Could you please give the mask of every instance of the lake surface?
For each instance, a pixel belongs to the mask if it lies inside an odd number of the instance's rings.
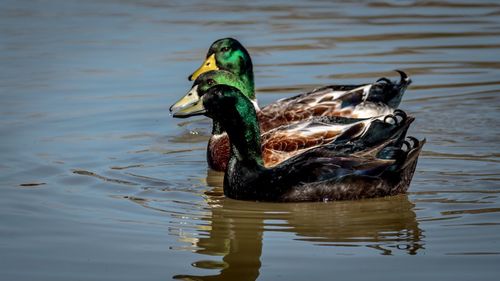
[[[363,280],[498,280],[500,269],[500,5],[499,1],[245,1],[162,1],[158,0],[74,1],[23,1],[5,0],[0,9],[0,280]],[[222,197],[222,174],[208,170],[205,158],[206,143],[211,129],[209,119],[178,120],[170,117],[167,108],[192,86],[186,77],[200,65],[211,42],[228,35],[239,39],[250,51],[254,61],[258,97],[261,105],[326,84],[371,82],[383,76],[397,78],[392,69],[407,70],[414,82],[407,92],[400,107],[416,117],[410,135],[428,138],[408,194],[380,199],[329,203],[278,204],[236,201]]]

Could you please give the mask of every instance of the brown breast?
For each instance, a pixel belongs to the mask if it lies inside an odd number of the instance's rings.
[[[217,171],[225,171],[230,155],[230,145],[229,138],[226,133],[221,135],[213,136],[209,139],[207,153],[207,160],[210,168]]]

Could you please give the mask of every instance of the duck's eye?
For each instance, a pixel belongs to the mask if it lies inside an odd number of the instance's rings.
[[[221,52],[228,52],[229,51],[229,47],[223,47],[222,49],[221,47]]]
[[[208,79],[207,81],[208,85],[212,86],[213,84],[214,86],[215,82],[213,79]]]

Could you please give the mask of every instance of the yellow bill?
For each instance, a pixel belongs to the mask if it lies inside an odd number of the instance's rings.
[[[213,54],[209,56],[204,62],[193,74],[189,76],[189,80],[192,81],[194,81],[197,77],[206,72],[213,70],[219,70],[219,69],[216,64],[215,55],[216,54]]]

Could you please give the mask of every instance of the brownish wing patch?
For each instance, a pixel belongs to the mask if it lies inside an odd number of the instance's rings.
[[[269,105],[264,107],[258,112],[258,116],[261,126],[262,133],[275,128],[289,124],[293,124],[303,120],[308,120],[313,117],[328,116],[337,116],[353,118],[366,117],[374,117],[388,113],[388,106],[369,102],[365,104],[365,97],[371,89],[372,84],[366,84],[354,89],[348,87],[344,90],[329,88],[322,88],[296,96],[279,100]],[[353,94],[355,96],[351,105],[342,107],[343,102],[347,99],[352,98]]]
[[[341,105],[337,102],[328,102],[321,104],[317,104],[313,106],[309,106],[305,103],[288,103],[284,104],[280,103],[273,104],[263,108],[262,110],[258,112],[258,118],[260,122],[262,131],[265,132],[271,129],[309,119],[316,116],[343,116],[338,109]]]
[[[340,130],[325,130],[324,131],[308,134],[295,133],[291,134],[287,132],[274,132],[264,136],[262,140],[262,154],[265,166],[270,167],[274,166],[293,156],[301,153],[308,149],[329,143],[342,133]]]

